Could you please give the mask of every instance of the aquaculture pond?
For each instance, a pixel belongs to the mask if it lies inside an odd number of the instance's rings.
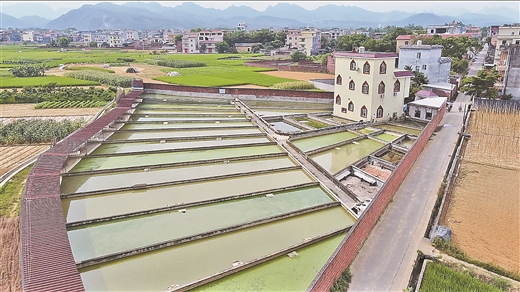
[[[308,287],[354,223],[356,218],[336,200],[334,195],[309,174],[264,132],[250,122],[230,100],[145,94],[127,122],[119,121],[96,140],[89,141],[89,154],[79,159],[72,157],[67,161],[69,171],[61,175],[62,208],[73,257],[77,264],[86,291],[166,291],[192,284],[196,287],[204,284],[204,278],[216,281],[198,289],[240,291],[252,289],[265,291],[304,290]],[[329,134],[319,143],[312,139],[302,144],[304,148],[313,149],[358,137],[353,132]],[[291,258],[286,255],[293,250],[299,252]]]
[[[326,134],[312,137],[299,139],[295,140],[291,140],[292,144],[294,145],[302,151],[306,152],[314,150],[341,142],[343,142],[360,136],[352,132],[346,131],[342,131],[344,132],[339,132],[330,134]]]

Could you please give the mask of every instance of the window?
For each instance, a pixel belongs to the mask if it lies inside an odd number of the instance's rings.
[[[347,113],[347,109],[343,107],[341,109],[342,114],[343,113]]]
[[[370,74],[370,66],[368,62],[365,62],[364,66],[363,64],[363,74]]]
[[[420,110],[415,110],[415,112],[414,117],[419,118],[420,118],[421,114]]]
[[[385,62],[383,61],[380,66],[380,74],[386,74],[387,67]]]
[[[376,112],[377,118],[382,118],[383,116],[384,111],[382,107],[383,106],[379,106]]]
[[[355,61],[353,59],[350,63],[350,70],[357,70],[357,65]]]
[[[348,106],[348,110],[353,112],[354,110],[354,105],[352,101],[350,102],[349,102]]]
[[[409,41],[405,41],[405,43],[403,44],[408,45],[409,43]]]
[[[430,120],[432,119],[432,112],[426,112],[425,117],[425,119]]]
[[[355,83],[352,79],[349,83],[349,89],[351,90],[355,90]]]
[[[361,117],[362,117],[366,118],[367,116],[367,110],[366,106],[363,106],[361,109],[360,113]]]
[[[342,79],[341,75],[338,75],[336,79],[336,84],[338,85],[342,85]]]
[[[378,94],[382,94],[385,93],[385,85],[383,81],[382,80],[378,86]]]
[[[511,32],[511,35],[514,35],[514,32]]]
[[[423,65],[422,68],[424,70],[428,69],[427,68],[427,65]]]
[[[421,59],[421,52],[418,52],[417,55],[417,59]]]
[[[369,92],[369,86],[367,82],[365,81],[362,86],[362,93],[364,94],[368,94]]]
[[[337,97],[336,95],[335,102],[337,105],[341,105],[341,97],[338,95]]]
[[[418,66],[416,66],[415,69],[415,71],[419,71],[420,67]]]
[[[400,84],[399,80],[396,80],[394,84],[394,92],[399,92],[400,90]]]

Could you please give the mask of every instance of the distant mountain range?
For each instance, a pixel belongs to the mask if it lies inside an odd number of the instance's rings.
[[[518,12],[510,11],[506,13],[497,8],[479,13],[468,13],[464,11],[459,16],[443,16],[432,13],[426,13],[414,14],[402,11],[378,12],[373,12],[354,6],[345,6],[330,4],[311,10],[307,10],[295,4],[281,3],[268,7],[265,11],[261,12],[246,6],[231,6],[224,10],[203,7],[191,2],[187,2],[174,7],[166,7],[157,2],[126,2],[121,5],[108,2],[99,3],[94,5],[90,4],[69,11],[52,20],[42,17],[52,12],[58,14],[43,3],[22,3],[5,7],[0,14],[0,28],[18,28],[25,29],[30,28],[65,29],[73,27],[79,30],[114,29],[150,29],[173,28],[182,29],[201,28],[210,29],[214,28],[231,29],[235,28],[239,22],[246,22],[250,29],[291,27],[289,28],[316,27],[324,29],[336,27],[343,28],[375,27],[388,25],[403,26],[411,24],[424,26],[444,24],[455,20],[463,23],[481,27],[486,26],[519,22]],[[9,10],[13,14],[28,5],[32,5],[29,11],[35,11],[36,16],[24,16],[19,18],[9,15]]]

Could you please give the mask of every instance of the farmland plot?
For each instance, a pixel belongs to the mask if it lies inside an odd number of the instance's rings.
[[[37,145],[28,145],[6,146],[0,146],[0,176],[4,174],[10,170],[20,165],[30,158],[34,156],[42,153],[51,146],[48,144],[39,144]]]

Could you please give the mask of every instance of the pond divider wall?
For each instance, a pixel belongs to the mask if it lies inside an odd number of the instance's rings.
[[[349,144],[350,144],[353,142],[359,141],[364,139],[368,136],[365,135],[356,137],[343,141],[339,142],[326,146],[306,152],[306,154],[310,156],[318,153],[333,149],[337,147],[343,146]]]
[[[446,109],[446,103],[439,109],[439,113],[434,117],[423,131],[413,146],[404,156],[390,176],[371,202],[365,211],[361,215],[358,220],[353,226],[342,242],[316,277],[306,291],[328,291],[332,286],[335,280],[339,278],[342,272],[349,267],[359,252],[362,246],[380,217],[384,211],[416,160],[422,151],[444,116]]]
[[[319,186],[319,182],[311,182],[291,186],[265,190],[220,198],[188,203],[181,203],[171,206],[141,211],[98,218],[80,221],[70,222],[66,224],[66,228],[72,228],[90,224],[129,218],[175,210],[179,209],[183,209],[216,203],[224,202],[234,200],[262,196],[268,194],[276,193]],[[71,197],[69,196],[62,196],[62,198],[67,197]]]
[[[103,116],[70,135],[39,156],[28,176],[22,198],[20,220],[20,257],[23,291],[85,291],[84,287],[73,257],[65,225],[60,194],[60,175],[68,154],[75,151],[89,139],[113,121],[125,113],[131,106],[135,98],[144,92],[140,90],[135,90],[119,98],[117,106]]]
[[[316,211],[323,210],[342,205],[338,202],[331,202],[316,206],[305,208],[291,212],[251,221],[236,225],[214,230],[180,238],[154,244],[133,249],[110,254],[82,261],[77,263],[78,269],[133,256],[149,252],[194,241],[208,238],[214,236],[229,233],[256,226],[306,214]]]

